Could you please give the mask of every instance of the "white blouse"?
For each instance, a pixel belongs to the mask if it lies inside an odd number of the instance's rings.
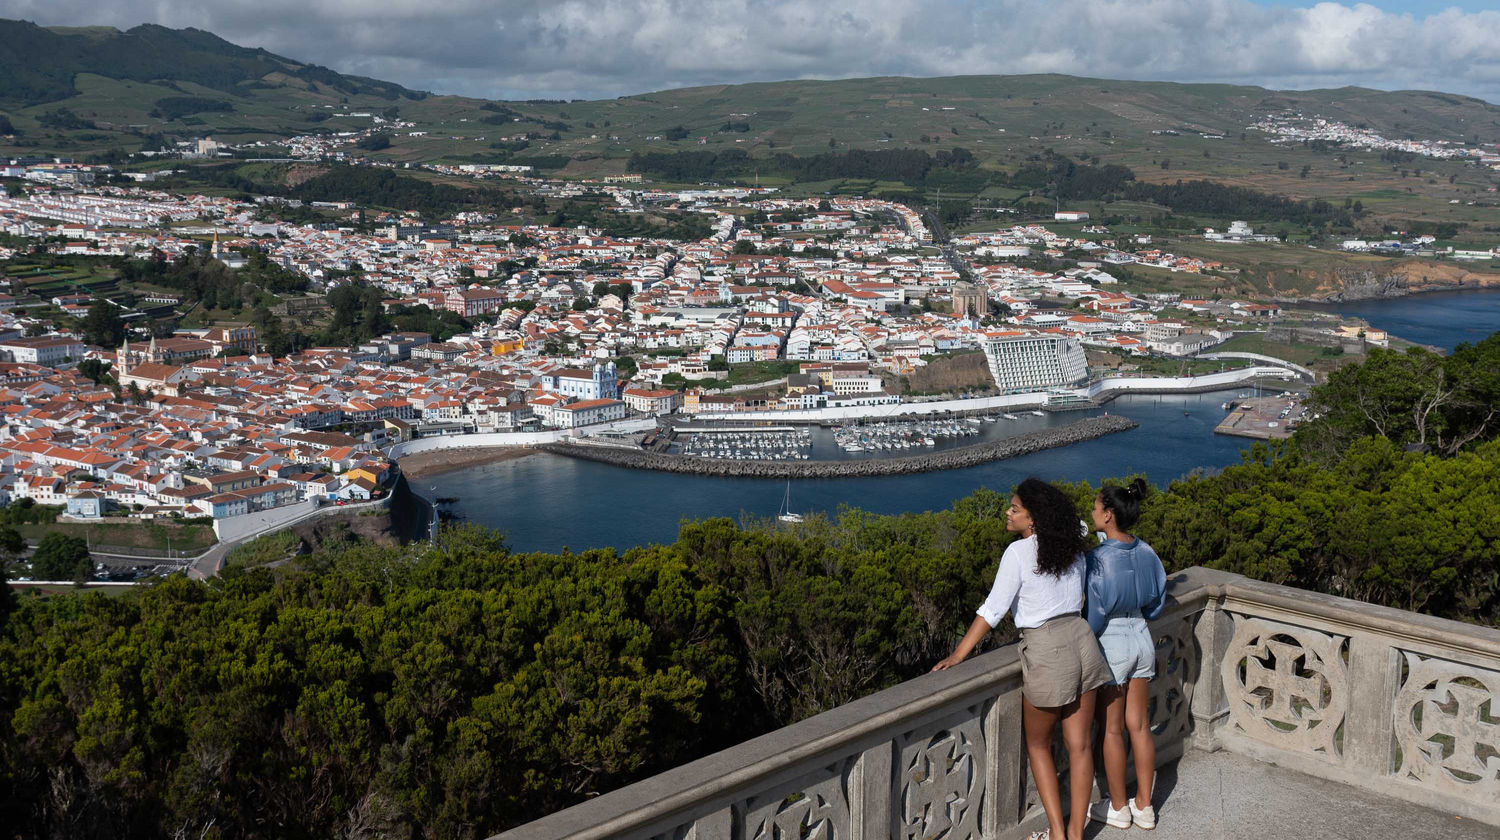
[[[992,628],[998,625],[1007,612],[1013,611],[1017,628],[1033,628],[1058,615],[1081,613],[1086,568],[1085,555],[1079,554],[1074,563],[1057,578],[1037,570],[1037,537],[1033,536],[1011,542],[1007,548],[1000,563],[992,589],[977,612]]]

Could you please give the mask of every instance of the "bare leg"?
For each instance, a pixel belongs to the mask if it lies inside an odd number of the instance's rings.
[[[1061,840],[1067,836],[1063,818],[1059,784],[1056,766],[1052,756],[1051,747],[1053,732],[1059,719],[1058,709],[1044,709],[1034,706],[1023,694],[1023,725],[1031,773],[1037,787],[1039,797],[1048,819],[1050,836],[1054,840]]]
[[[1126,709],[1126,692],[1124,687],[1110,685],[1099,688],[1096,713],[1102,735],[1102,750],[1110,807],[1116,810],[1125,808],[1127,803],[1126,784],[1127,755],[1124,737]]]
[[[1083,840],[1083,833],[1088,821],[1088,812],[1094,779],[1094,766],[1091,745],[1092,727],[1096,702],[1096,690],[1091,690],[1082,694],[1078,700],[1062,709],[1062,729],[1064,742],[1068,750],[1070,765],[1070,816],[1068,840]]]
[[[1129,732],[1137,776],[1137,788],[1136,801],[1138,808],[1150,806],[1153,790],[1156,753],[1148,716],[1149,690],[1149,679],[1131,679],[1128,686],[1124,713],[1125,725]],[[1122,753],[1120,774],[1123,793],[1124,760]],[[1113,780],[1110,784],[1113,792]]]

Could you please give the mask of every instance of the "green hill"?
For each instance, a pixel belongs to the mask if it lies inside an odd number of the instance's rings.
[[[1388,137],[1495,143],[1500,140],[1500,107],[1474,98],[1427,91],[1385,92],[1359,88],[1281,92],[1253,86],[1103,80],[1056,75],[849,79],[694,87],[601,100],[500,102],[423,93],[229,43],[205,31],[142,26],[123,32],[108,28],[43,28],[21,21],[0,21],[0,117],[16,131],[0,154],[58,152],[121,162],[134,150],[208,135],[230,143],[371,128],[373,116],[396,116],[415,125],[392,130],[364,153],[393,161],[525,163],[570,178],[637,171],[644,156],[700,151],[744,157],[723,179],[820,191],[869,194],[913,188],[978,205],[1013,202],[1031,189],[982,174],[1014,172],[1048,152],[1077,161],[1130,167],[1139,181],[1161,183],[1201,179],[1304,199],[1356,200],[1392,218],[1452,223],[1479,229],[1495,226],[1492,172],[1460,163],[1417,158],[1392,162],[1376,152],[1270,144],[1266,135],[1246,127],[1266,114],[1293,111],[1369,127]],[[776,156],[809,157],[853,150],[925,152],[936,158],[961,147],[975,162],[964,177],[888,178],[876,166],[871,177],[852,176],[848,167],[777,163]],[[643,173],[659,182],[697,183],[704,168],[672,164]]]
[[[32,105],[61,101],[81,93],[74,79],[80,74],[94,74],[117,80],[164,83],[188,82],[232,95],[244,95],[253,89],[266,89],[265,77],[275,74],[328,85],[344,94],[372,93],[390,99],[421,96],[398,85],[339,74],[327,69],[276,56],[262,49],[242,48],[207,32],[191,28],[179,30],[148,24],[123,32],[107,27],[44,28],[25,21],[0,20],[0,94],[5,100]]]

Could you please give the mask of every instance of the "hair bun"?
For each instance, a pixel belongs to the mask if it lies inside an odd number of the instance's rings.
[[[1148,487],[1144,479],[1138,477],[1132,481],[1126,489],[1132,497],[1138,500],[1143,499],[1146,494]]]

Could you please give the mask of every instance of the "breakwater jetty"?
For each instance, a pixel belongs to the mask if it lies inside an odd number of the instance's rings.
[[[1065,426],[1036,431],[1001,440],[913,456],[837,461],[723,460],[703,457],[663,454],[628,448],[558,442],[541,444],[537,448],[544,451],[623,467],[712,476],[785,479],[863,477],[912,474],[969,467],[1087,441],[1135,428],[1138,424],[1125,416],[1112,415],[1088,418]]]

